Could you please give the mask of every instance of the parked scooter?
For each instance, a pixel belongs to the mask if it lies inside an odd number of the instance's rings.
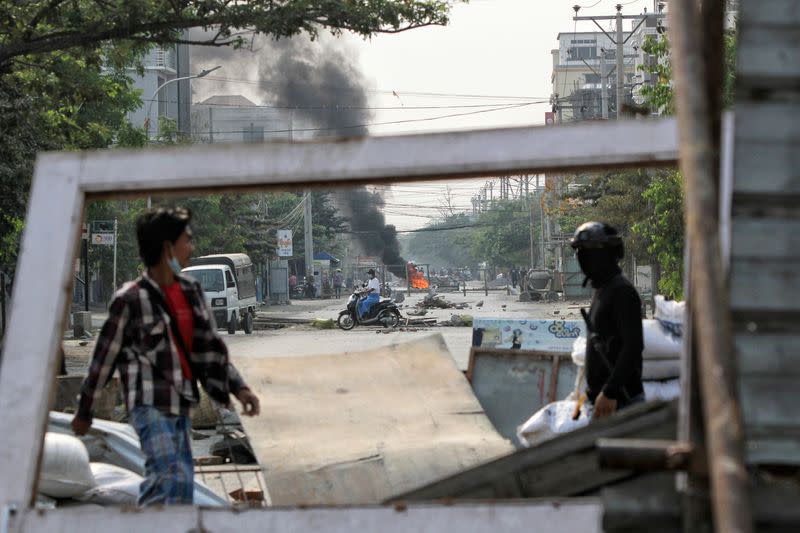
[[[373,305],[365,316],[359,318],[357,310],[358,304],[363,297],[366,297],[366,292],[362,290],[358,289],[347,299],[346,309],[340,312],[337,322],[338,327],[343,330],[351,330],[357,325],[380,325],[387,328],[391,327],[395,327],[399,325],[401,314],[399,309],[394,301],[390,299],[384,299]]]

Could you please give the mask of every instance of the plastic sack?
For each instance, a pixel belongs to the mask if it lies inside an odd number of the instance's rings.
[[[663,295],[656,295],[654,299],[655,301],[655,307],[654,318],[666,321],[683,324],[685,320],[686,303],[681,301],[666,300]]]
[[[679,324],[656,319],[642,321],[644,345],[643,359],[679,359],[682,347],[682,326]]]
[[[648,401],[653,400],[660,400],[667,401],[675,399],[680,396],[681,388],[679,379],[671,379],[673,380],[661,381],[644,381],[643,384],[646,398]]]
[[[584,366],[585,362],[587,343],[586,337],[580,336],[582,337],[577,337],[573,343],[572,348],[571,356],[574,363],[578,366]]]
[[[76,498],[86,503],[104,506],[119,505],[137,505],[140,486],[143,480],[142,476],[124,468],[106,463],[91,463],[91,470],[96,481],[96,486],[89,489]],[[206,507],[219,507],[227,505],[225,500],[216,495],[205,485],[196,479],[194,483],[193,504]]]
[[[651,380],[667,380],[680,377],[680,371],[681,363],[679,359],[644,359],[642,369],[642,378],[644,381]]]
[[[550,403],[543,407],[524,423],[517,428],[517,437],[522,446],[527,447],[534,446],[561,434],[576,430],[587,425],[591,419],[592,407],[587,401],[583,404],[579,418],[575,421],[572,418],[577,402],[573,400],[563,400]]]
[[[91,463],[91,470],[96,482],[96,486],[92,487],[77,498],[82,501],[102,505],[137,505],[139,490],[140,485],[143,480],[142,476],[121,467],[105,463]]]
[[[45,434],[39,484],[39,492],[53,498],[71,498],[82,494],[96,485],[90,466],[88,451],[82,442],[77,438],[70,435],[49,432]]]

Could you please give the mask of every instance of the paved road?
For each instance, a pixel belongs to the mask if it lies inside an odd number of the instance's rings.
[[[372,327],[358,327],[348,332],[337,329],[325,330],[315,329],[309,326],[294,326],[283,329],[255,331],[252,335],[246,335],[240,331],[233,335],[220,331],[234,358],[244,357],[249,358],[325,355],[362,350],[414,340],[436,333],[441,333],[458,367],[463,370],[467,367],[472,331],[470,327],[412,327],[415,331],[389,331]],[[456,304],[467,303],[470,307],[462,310],[450,309],[431,309],[426,316],[446,320],[454,314],[467,314],[477,317],[555,318],[580,319],[578,308],[582,302],[561,302],[555,303],[521,302],[516,294],[507,295],[505,291],[495,291],[486,296],[483,292],[449,293],[442,294],[447,300]],[[293,300],[290,305],[262,307],[259,313],[263,315],[299,318],[325,318],[336,319],[340,310],[344,309],[346,298],[339,300]],[[73,340],[65,340],[65,347],[68,354],[83,355],[83,360],[94,346],[93,339],[83,346]],[[424,298],[424,294],[412,294],[401,305],[403,314],[414,307],[415,303]],[[93,323],[99,331],[106,314],[98,313],[93,316]],[[76,370],[86,362],[76,361],[70,365]]]

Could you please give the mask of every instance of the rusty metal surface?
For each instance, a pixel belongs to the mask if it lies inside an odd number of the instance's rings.
[[[542,407],[552,402],[565,397],[573,390],[577,373],[577,369],[569,354],[526,350],[499,349],[472,347],[470,354],[470,362],[467,375],[471,382],[475,395],[492,423],[501,435],[511,440],[519,447],[516,437],[516,428]]]

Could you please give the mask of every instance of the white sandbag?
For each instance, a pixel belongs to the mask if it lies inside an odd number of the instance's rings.
[[[683,324],[685,320],[686,303],[682,301],[666,300],[663,295],[656,295],[654,299],[655,301],[655,307],[654,318],[676,323]]]
[[[577,402],[573,400],[564,400],[551,403],[543,407],[523,424],[517,428],[517,436],[520,443],[526,447],[537,445],[561,434],[576,430],[587,425],[591,419],[592,406],[587,401],[583,404],[579,418],[573,421],[572,418]]]
[[[571,356],[574,363],[575,364],[580,367],[585,365],[586,350],[587,346],[587,342],[586,337],[581,336],[576,338],[574,342],[573,341]]]
[[[91,463],[91,470],[98,485],[84,492],[78,499],[84,502],[105,506],[114,505],[137,505],[139,492],[143,477],[129,470],[118,466],[105,463]],[[219,507],[228,505],[224,499],[215,494],[206,485],[195,479],[193,495],[193,504],[206,507]]]
[[[138,498],[140,485],[143,480],[142,476],[121,467],[105,463],[91,463],[91,469],[97,484],[77,498],[82,501],[102,505],[136,505]]]
[[[671,379],[673,380],[659,381],[644,381],[643,384],[646,398],[648,401],[653,400],[660,400],[667,401],[675,399],[679,397],[681,392],[680,381],[679,379]]]
[[[682,332],[681,325],[676,323],[653,319],[653,320],[646,319],[642,321],[644,344],[643,359],[647,360],[670,359],[679,359],[682,347]]]
[[[680,377],[680,368],[681,364],[679,359],[670,359],[650,360],[646,359],[643,361],[642,374],[642,380],[666,380]]]
[[[77,438],[70,435],[47,432],[45,436],[39,482],[39,493],[55,498],[71,498],[82,494],[95,485],[95,481],[90,467],[88,451],[82,442]]]

